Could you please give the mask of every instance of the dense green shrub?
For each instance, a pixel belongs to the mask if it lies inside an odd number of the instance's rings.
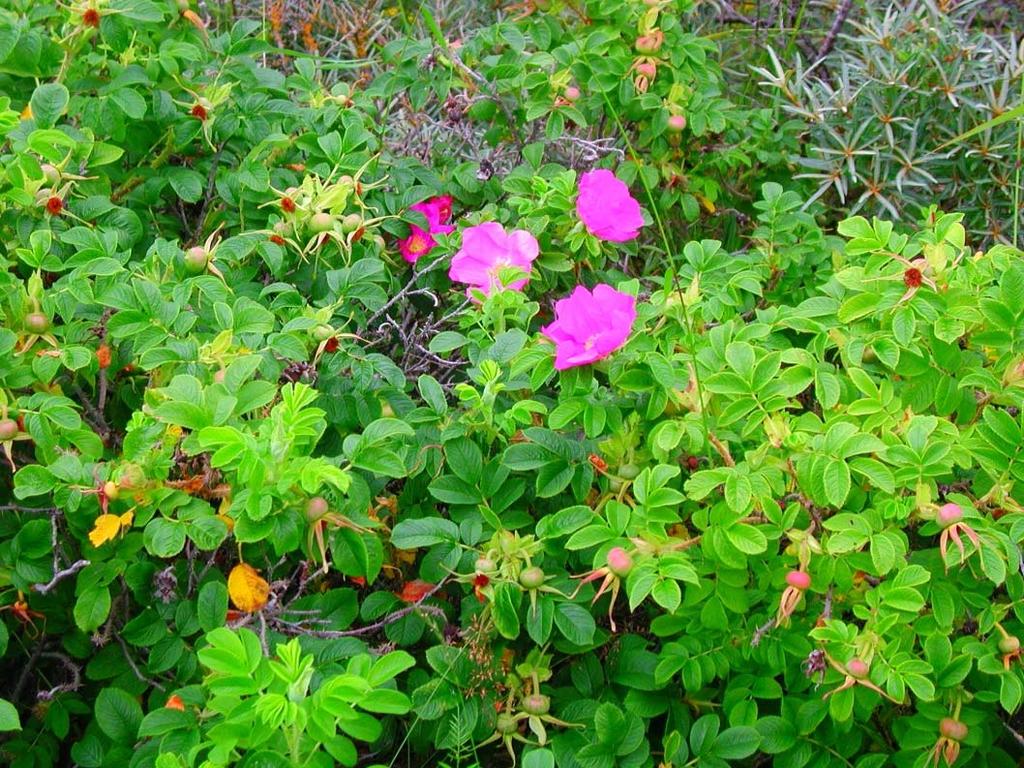
[[[927,207],[911,226],[827,211],[779,183],[796,134],[768,111],[728,101],[712,43],[686,29],[688,3],[569,2],[482,29],[456,47],[429,11],[422,15],[432,40],[393,39],[349,80],[316,56],[282,55],[250,20],[208,29],[188,3],[115,0],[64,5],[22,2],[0,12],[0,310],[0,495],[0,755],[13,766],[525,765],[529,768],[1014,765],[1024,684],[1018,637],[1024,630],[1024,458],[1024,261],[1006,244],[974,252],[960,214]],[[818,211],[843,219],[836,233],[822,231]]]
[[[816,184],[815,196],[832,195],[851,213],[863,212],[889,218],[916,217],[922,207],[934,202],[962,210],[970,234],[986,242],[1014,242],[1020,228],[1019,171],[1014,170],[1021,140],[1018,119],[989,126],[989,121],[1005,116],[1021,100],[1024,53],[1012,32],[991,32],[970,23],[995,3],[964,2],[952,4],[895,0],[871,5],[851,18],[845,42],[812,68],[799,61],[782,63],[774,54],[771,66],[757,69],[780,110],[806,122],[807,129],[799,159],[803,176]],[[821,78],[822,67],[835,71],[836,78]]]

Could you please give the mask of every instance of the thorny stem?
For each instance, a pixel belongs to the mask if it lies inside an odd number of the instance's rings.
[[[433,609],[428,606],[423,606],[422,603],[443,588],[447,582],[447,578],[445,578],[417,601],[404,608],[389,614],[375,623],[358,629],[337,631],[331,630],[312,630],[301,627],[301,623],[281,622],[288,628],[318,637],[327,638],[353,637],[372,633],[378,631],[388,625],[421,608],[436,613],[438,609]],[[287,609],[283,609],[281,613],[288,613]]]
[[[77,385],[74,386],[75,392],[79,397],[81,403],[91,419],[94,430],[106,445],[112,434],[112,430],[107,423],[104,414],[94,406],[84,391]]]
[[[55,659],[61,662],[70,675],[69,682],[57,685],[46,691],[40,691],[37,696],[38,700],[43,701],[53,699],[58,693],[71,692],[78,690],[81,685],[81,668],[73,662],[71,658],[65,654],[60,652],[44,652],[39,655],[43,658]]]
[[[752,647],[757,647],[765,635],[775,627],[775,618],[771,618],[764,624],[756,628],[750,642]]]
[[[707,418],[706,404],[698,370],[699,366],[697,359],[696,340],[692,317],[686,305],[675,256],[672,248],[653,193],[643,172],[638,175],[646,193],[671,269],[673,286],[679,297],[681,310],[687,335],[687,340],[693,360],[692,373],[700,407],[700,415],[705,434],[710,437],[711,433]],[[640,168],[642,164],[617,112],[612,105],[608,95],[604,92],[603,97],[608,110],[612,116],[619,131],[623,137],[634,163]]]
[[[727,445],[724,444],[718,437],[709,432],[707,436],[709,441],[722,458],[726,465],[730,467],[735,467],[735,462]]]
[[[173,146],[173,131],[169,129],[164,139],[164,146],[160,152],[150,163],[150,169],[155,170],[166,164],[172,154]],[[112,202],[117,203],[145,180],[145,176],[135,175],[128,179],[113,191],[110,197]]]
[[[121,647],[125,658],[129,666],[137,679],[161,691],[166,691],[165,686],[157,681],[146,677],[140,670],[132,658],[126,643],[119,634],[113,635]]]
[[[45,647],[46,643],[45,635],[41,635],[32,653],[26,663],[10,697],[11,702],[17,705],[27,684],[33,670]]]
[[[1007,722],[1003,721],[1001,722],[1006,730],[1023,749],[1024,747],[1024,735],[1012,728]]]
[[[849,14],[852,7],[852,0],[842,0],[835,13],[833,22],[817,53],[817,58],[822,59],[826,57],[831,50],[846,19]]]
[[[101,414],[104,412],[108,388],[108,377],[106,367],[100,367],[97,376],[97,408]],[[92,332],[96,334],[101,345],[105,344],[107,335],[107,323],[114,313],[113,309],[107,309],[103,313],[97,325]]]
[[[102,413],[104,409],[107,395],[108,385],[107,368],[100,368],[98,375],[98,385],[97,406],[98,410]]]
[[[398,301],[406,296],[415,289],[414,287],[419,278],[433,269],[449,256],[444,254],[433,261],[425,268],[414,273],[404,288],[397,293],[378,310],[372,314],[365,324],[367,329],[372,323]]]
[[[681,551],[690,548],[699,544],[701,540],[701,536],[698,535],[692,538],[684,540],[674,544],[668,548],[671,551]]]
[[[32,589],[41,594],[45,594],[52,590],[59,582],[76,574],[92,563],[88,560],[80,559],[67,568],[55,572],[53,578],[45,584],[35,584]]]
[[[215,183],[216,175],[224,147],[223,143],[216,150],[212,158],[205,191],[203,203],[200,211],[196,219],[197,223],[196,228],[192,233],[194,242],[202,238],[202,234],[205,229],[208,210],[213,194]]]

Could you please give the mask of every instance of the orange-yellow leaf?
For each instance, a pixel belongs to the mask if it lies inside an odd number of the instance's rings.
[[[93,546],[98,547],[117,537],[122,530],[131,526],[134,517],[133,512],[130,510],[122,515],[110,514],[102,514],[95,520],[93,529],[89,532],[88,537]]]
[[[398,595],[402,601],[410,603],[418,602],[435,589],[436,585],[430,583],[422,580],[415,580],[404,583],[402,591]]]
[[[702,206],[710,213],[715,213],[716,207],[714,203],[709,199],[698,193],[695,193],[695,195]]]
[[[269,595],[269,584],[260,576],[256,570],[247,564],[241,563],[233,568],[228,578],[228,590],[232,603],[240,610],[251,613],[259,611],[266,605]]]

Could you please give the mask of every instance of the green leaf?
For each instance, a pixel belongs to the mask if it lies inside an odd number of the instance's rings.
[[[746,514],[751,503],[753,491],[749,476],[732,470],[725,483],[724,492],[726,502],[731,509],[738,514]]]
[[[171,186],[177,195],[183,200],[190,203],[198,201],[203,196],[203,178],[198,172],[183,168],[175,168],[166,171]]]
[[[378,475],[395,478],[403,477],[406,473],[405,464],[402,458],[396,452],[378,445],[363,445],[352,457],[352,465]]]
[[[429,350],[437,354],[441,354],[452,351],[461,347],[467,343],[468,339],[462,334],[452,331],[441,332],[431,340],[428,345]]]
[[[874,239],[874,232],[869,222],[864,216],[853,216],[840,221],[837,227],[839,234],[849,239],[859,238],[866,239]]]
[[[518,613],[518,608],[523,594],[514,586],[507,582],[501,582],[495,590],[495,596],[492,606],[492,614],[495,627],[502,636],[508,639],[516,639],[520,633],[520,623]]]
[[[876,293],[862,293],[844,301],[837,312],[837,317],[841,323],[850,323],[872,313],[878,306],[881,300],[880,294]]]
[[[689,738],[691,750],[693,754],[702,756],[711,753],[718,736],[720,725],[720,721],[717,715],[709,714],[703,716],[696,721],[691,728]]]
[[[442,518],[423,518],[402,521],[395,525],[391,534],[391,545],[399,549],[409,550],[432,546],[444,542],[456,542],[459,538],[459,530],[457,524]]]
[[[89,633],[94,631],[101,626],[109,614],[111,606],[111,596],[108,588],[96,586],[84,590],[78,597],[73,610],[73,614],[76,625],[84,632]]]
[[[991,547],[983,544],[979,549],[978,553],[982,571],[988,579],[997,585],[1001,584],[1006,580],[1007,574],[1006,562],[998,551]]]
[[[840,459],[829,459],[824,462],[823,481],[826,497],[832,506],[842,507],[851,489],[851,480],[850,469],[846,462]]]
[[[715,742],[712,754],[723,759],[734,760],[747,757],[755,752],[760,744],[761,738],[757,730],[753,727],[740,726],[727,729],[719,735]]]
[[[757,527],[744,523],[739,523],[724,530],[729,542],[744,554],[753,555],[766,551],[768,544],[767,538]]]
[[[39,127],[46,128],[52,127],[64,113],[67,108],[70,97],[68,89],[62,83],[43,83],[36,88],[31,98],[30,105],[33,119]]]
[[[452,475],[443,475],[431,483],[428,490],[433,497],[446,504],[461,505],[477,505],[483,500],[481,493],[475,486],[468,483],[464,480]],[[460,469],[465,473],[466,467]]]
[[[530,605],[526,612],[526,630],[531,639],[539,645],[545,645],[548,641],[553,627],[554,615],[554,600],[548,595],[539,595],[536,601],[536,605]]]
[[[438,414],[442,414],[446,412],[447,408],[447,401],[443,390],[441,386],[434,377],[424,374],[419,377],[418,382],[418,389],[425,402]]]
[[[522,762],[522,768],[555,768],[555,761],[553,753],[546,749],[535,749],[524,756]]]
[[[1015,713],[1019,707],[1024,696],[1024,690],[1018,677],[1014,674],[1004,674],[1000,676],[1001,678],[999,696],[1000,704],[1007,713]]]
[[[746,381],[750,382],[754,372],[754,368],[756,360],[754,348],[750,345],[744,342],[733,342],[728,345],[725,352],[726,359],[731,368],[741,377]]]
[[[207,645],[198,650],[199,662],[212,671],[226,676],[235,677],[251,676],[263,660],[263,651],[258,637],[251,631],[244,628],[237,631],[222,627],[208,633],[205,638]]]
[[[197,617],[202,631],[209,632],[224,625],[228,604],[228,593],[226,585],[218,581],[213,581],[206,584],[200,589],[197,600]]]
[[[630,610],[635,610],[651,592],[659,577],[652,567],[634,567],[627,578],[627,588]]]
[[[777,716],[760,717],[754,726],[761,737],[759,747],[762,752],[771,755],[782,753],[796,745],[797,735],[796,730],[788,720]]]
[[[536,528],[536,535],[542,539],[553,538],[573,534],[595,518],[594,511],[587,505],[575,505],[561,510],[556,513],[547,515],[538,521]],[[610,530],[603,526],[599,526],[605,530]]]
[[[899,552],[892,538],[886,532],[871,537],[870,552],[877,575],[885,575],[895,567]]]
[[[560,632],[572,643],[579,646],[586,646],[592,644],[596,626],[594,619],[590,612],[578,604],[567,602],[560,602],[555,606],[554,621]]]
[[[400,691],[388,689],[378,689],[361,696],[357,705],[369,712],[384,714],[401,715],[407,713],[411,706],[409,698]]]
[[[143,97],[137,92],[130,88],[121,88],[110,92],[109,97],[110,101],[117,105],[120,110],[129,118],[135,120],[141,120],[145,115],[147,110],[147,106]]]
[[[367,677],[367,681],[373,686],[377,687],[385,684],[403,672],[415,666],[415,659],[408,653],[404,651],[393,651],[376,660]]]
[[[679,606],[681,602],[681,591],[677,581],[670,579],[661,579],[654,586],[651,591],[651,595],[657,604],[670,613],[674,612]]]
[[[96,723],[102,732],[120,746],[130,746],[135,742],[143,719],[142,709],[136,698],[119,688],[109,687],[100,691],[95,704]]]
[[[893,587],[886,590],[883,600],[885,606],[901,611],[913,613],[918,613],[924,606],[925,602],[923,596],[915,589],[911,587]]]
[[[162,707],[146,714],[140,726],[138,737],[143,738],[157,736],[161,736],[176,730],[190,730],[196,727],[195,718],[193,714],[166,707]]]
[[[936,337],[941,340],[951,344],[957,341],[966,331],[966,326],[963,321],[954,317],[946,316],[942,316],[936,320],[933,326],[933,331]]]
[[[874,459],[860,456],[852,459],[848,462],[850,468],[853,472],[866,478],[872,486],[887,493],[893,493],[895,489],[895,478],[889,467]]]
[[[47,494],[57,486],[57,480],[47,468],[38,464],[29,464],[19,469],[14,478],[15,482],[14,494],[16,498],[21,499]]]
[[[536,478],[536,493],[541,498],[550,498],[562,492],[571,482],[574,472],[573,467],[564,461],[556,461],[545,465],[538,470]]]
[[[331,539],[331,549],[337,568],[347,575],[364,577],[371,584],[375,581],[383,564],[383,548],[378,537],[373,534],[365,534],[346,528],[341,528],[334,533]]]
[[[19,716],[17,711],[11,703],[5,699],[0,698],[0,732],[8,732],[21,730],[21,726]]]
[[[895,339],[903,346],[908,346],[911,342],[914,336],[916,324],[915,316],[913,310],[907,305],[903,305],[893,314],[892,324],[892,328]]]
[[[161,517],[156,517],[147,524],[144,530],[144,542],[147,550],[152,554],[161,558],[170,558],[181,552],[184,547],[186,539],[186,533],[185,526],[181,523]]]

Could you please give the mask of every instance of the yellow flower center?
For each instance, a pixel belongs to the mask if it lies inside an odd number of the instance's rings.
[[[414,253],[420,253],[427,250],[429,246],[425,238],[415,233],[410,239],[409,250]]]

